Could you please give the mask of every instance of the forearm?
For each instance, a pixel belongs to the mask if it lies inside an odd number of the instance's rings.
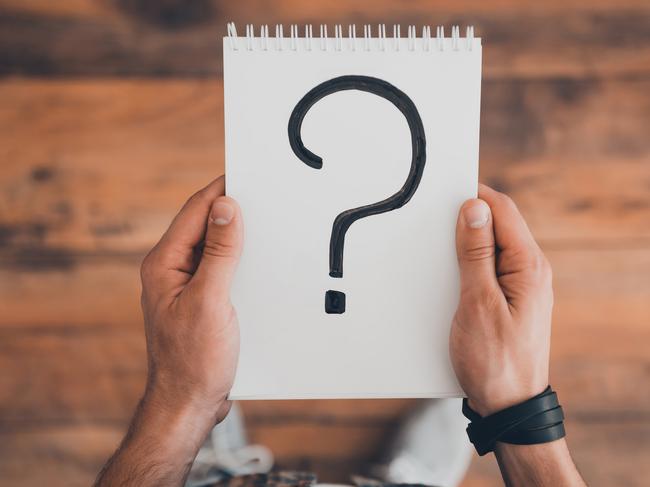
[[[128,432],[121,445],[102,470],[96,480],[95,487],[107,487],[118,486],[122,487],[177,486],[183,485],[196,455],[212,426],[212,421],[190,404],[170,407],[151,397],[145,397],[139,405]]]
[[[224,195],[226,181],[222,175],[188,200],[158,243],[146,256],[141,267],[142,288],[141,303],[144,313],[149,374],[146,391],[123,442],[99,474],[95,487],[116,487],[183,486],[198,451],[214,425],[225,418],[230,406],[227,397],[234,379],[239,349],[239,333],[236,315],[229,298],[230,282],[234,274],[243,244],[243,224],[241,212],[235,201]]]
[[[516,445],[501,443],[497,443],[495,453],[505,484],[509,487],[586,487],[571,457],[565,440],[561,439],[548,443],[532,445]]]

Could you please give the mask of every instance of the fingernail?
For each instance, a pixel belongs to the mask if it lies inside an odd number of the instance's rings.
[[[233,206],[223,201],[218,200],[213,203],[210,217],[213,223],[217,225],[228,225],[232,220],[235,214],[235,210]]]
[[[467,226],[473,229],[478,229],[484,227],[488,222],[490,215],[490,207],[482,200],[477,200],[463,210],[463,214]]]

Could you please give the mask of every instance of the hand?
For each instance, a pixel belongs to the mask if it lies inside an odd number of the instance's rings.
[[[450,340],[451,360],[460,383],[467,395],[470,407],[483,417],[536,396],[548,386],[551,316],[553,301],[551,268],[512,200],[484,185],[479,186],[479,198],[465,202],[458,216],[456,239],[461,278],[461,297],[452,325]],[[566,442],[563,438],[552,442],[530,445],[519,445],[496,442],[495,453],[505,484],[514,487],[586,486],[571,458]]]
[[[224,418],[230,407],[227,397],[234,379],[239,349],[239,332],[236,314],[229,297],[230,284],[240,256],[243,238],[243,229],[241,213],[235,201],[224,195],[224,179],[222,176],[191,197],[183,207],[159,242],[144,259],[141,270],[143,290],[141,299],[145,322],[149,372],[146,391],[143,403],[166,409],[190,409],[205,417],[212,426]]]
[[[239,331],[235,312],[229,298],[230,285],[242,249],[243,231],[241,212],[233,199],[224,196],[224,178],[220,177],[191,197],[175,218],[165,234],[144,260],[141,270],[143,288],[141,301],[144,315],[148,358],[148,378],[145,393],[132,420],[127,434],[118,449],[99,473],[95,487],[129,486],[148,487],[163,485],[180,487],[184,484],[195,456],[212,427],[224,418],[230,407],[227,397],[233,383],[239,350]]]
[[[512,200],[484,185],[480,185],[479,198],[465,202],[459,214],[456,239],[461,278],[461,293],[460,302],[453,321],[450,338],[451,359],[460,384],[467,395],[470,407],[483,417],[526,400],[543,391],[548,384],[551,319],[553,301],[551,268],[532,236],[524,220]]]

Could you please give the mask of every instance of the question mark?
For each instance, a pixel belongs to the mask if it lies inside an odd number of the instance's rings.
[[[343,256],[345,235],[352,223],[362,218],[391,211],[402,207],[410,200],[417,189],[423,174],[426,161],[426,143],[424,129],[418,110],[412,101],[407,95],[391,84],[378,78],[355,75],[345,75],[323,82],[308,92],[295,106],[289,120],[288,129],[289,142],[293,151],[300,160],[314,169],[322,169],[322,158],[305,148],[300,133],[303,120],[306,114],[317,101],[335,92],[347,90],[357,90],[372,93],[388,100],[404,115],[410,128],[412,145],[412,155],[410,171],[404,184],[398,192],[379,202],[343,211],[334,220],[330,239],[329,262],[330,267],[329,276],[340,279],[343,275]],[[325,311],[329,314],[340,314],[345,312],[345,293],[329,289],[325,296]]]

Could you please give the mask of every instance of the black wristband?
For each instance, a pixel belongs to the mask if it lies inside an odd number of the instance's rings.
[[[562,409],[558,402],[557,395],[549,385],[544,391],[528,400],[485,417],[481,416],[469,407],[467,399],[463,400],[462,412],[470,421],[466,431],[478,454],[482,456],[494,450],[497,441],[505,443],[525,445],[544,443],[554,441],[565,436],[565,431],[563,423],[564,417]]]

